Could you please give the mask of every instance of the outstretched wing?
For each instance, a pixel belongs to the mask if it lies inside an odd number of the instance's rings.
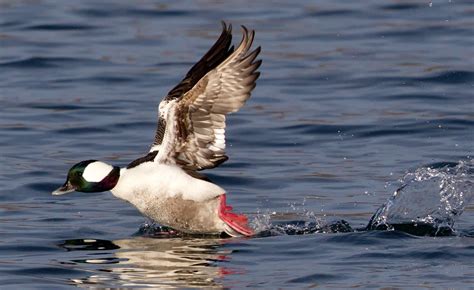
[[[222,22],[223,30],[220,36],[213,46],[209,50],[188,72],[183,80],[170,91],[160,104],[159,109],[158,124],[153,143],[150,152],[158,151],[163,140],[166,128],[166,124],[165,115],[167,108],[164,108],[167,103],[175,99],[182,98],[185,93],[192,89],[201,78],[210,71],[215,68],[234,51],[234,46],[230,47],[232,39],[232,25],[227,26],[224,21]]]
[[[206,55],[192,68],[183,81],[169,93],[160,104],[159,109],[160,119],[154,144],[149,152],[158,151],[154,160],[159,163],[176,164],[189,171],[206,169],[215,167],[228,159],[225,153],[225,139],[226,115],[239,110],[250,96],[251,91],[255,88],[256,81],[259,76],[258,68],[262,60],[255,60],[260,51],[260,47],[250,52],[254,37],[254,31],[249,31],[243,26],[243,38],[237,49],[229,48],[231,37],[231,28],[226,28],[224,23],[224,30],[216,43]]]

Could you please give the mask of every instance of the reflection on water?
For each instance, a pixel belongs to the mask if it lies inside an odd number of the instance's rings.
[[[219,283],[225,275],[240,272],[234,268],[226,268],[222,264],[231,261],[232,251],[222,246],[229,242],[234,243],[239,239],[223,239],[211,236],[201,237],[183,235],[172,233],[169,239],[165,237],[166,228],[153,224],[145,223],[136,234],[141,236],[112,241],[93,239],[71,239],[58,244],[62,248],[73,254],[77,251],[81,253],[68,261],[63,261],[61,265],[71,265],[77,270],[86,270],[91,274],[85,277],[74,278],[70,281],[78,286],[87,287],[94,285],[105,285],[116,287],[224,287]],[[265,237],[281,235],[307,235],[305,234],[348,232],[352,231],[350,225],[343,220],[324,225],[309,221],[296,220],[288,222],[270,222],[269,228],[260,232],[257,237]]]
[[[216,262],[229,261],[231,252],[220,247],[226,241],[218,239],[156,239],[137,237],[138,238],[125,239],[113,241],[76,239],[64,242],[60,246],[70,251],[85,250],[90,251],[88,259],[67,261],[84,269],[92,266],[96,269],[87,277],[72,279],[73,283],[79,286],[108,285],[115,287],[163,287],[167,286],[186,287],[220,287],[218,279],[230,272]],[[110,257],[111,249],[118,249],[112,253],[114,257]]]

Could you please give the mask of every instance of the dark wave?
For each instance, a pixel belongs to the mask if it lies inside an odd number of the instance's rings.
[[[461,119],[435,119],[433,120],[429,120],[422,122],[417,122],[403,123],[388,125],[382,125],[374,126],[370,129],[366,129],[358,132],[353,132],[355,137],[366,138],[388,136],[417,135],[415,134],[424,135],[440,134],[440,129],[450,130],[442,134],[459,134],[459,131],[470,131],[474,125],[474,121]]]
[[[109,133],[112,131],[111,130],[103,128],[93,127],[83,127],[77,128],[70,128],[55,130],[54,132],[57,134],[90,134],[105,133]]]
[[[304,16],[315,17],[323,17],[340,16],[344,16],[350,14],[355,14],[356,11],[352,10],[344,9],[334,9],[332,10],[323,10],[309,11],[305,13],[304,12]]]
[[[74,64],[74,65],[81,64],[95,64],[99,63],[104,64],[104,62],[102,61],[91,59],[71,57],[29,57],[21,60],[9,61],[0,63],[0,67],[13,68],[35,69],[54,68]]]
[[[22,25],[24,23],[21,21],[5,21],[0,23],[0,27],[2,27],[6,28],[18,26]]]
[[[57,24],[44,24],[34,25],[28,26],[23,29],[28,30],[36,30],[53,31],[74,30],[92,30],[98,28],[95,26],[84,24],[75,24],[59,23]]]
[[[385,10],[396,11],[400,11],[417,9],[422,8],[427,6],[428,5],[424,5],[415,3],[392,3],[394,4],[389,4],[381,6],[380,5],[380,9]]]
[[[11,245],[13,244],[7,245],[1,245],[0,248],[0,253],[8,253],[16,251],[20,251],[25,253],[34,252],[54,252],[56,249],[54,247],[47,245],[36,244],[24,243],[25,244],[17,245]]]
[[[458,71],[448,71],[433,75],[416,79],[417,81],[426,82],[440,83],[447,84],[464,84],[474,82],[474,72],[472,71],[464,71],[460,70]]]
[[[108,7],[107,9],[93,8],[76,10],[75,12],[80,15],[90,17],[97,17],[101,18],[108,17],[138,16],[145,17],[171,17],[186,16],[190,14],[191,12],[184,10],[161,10],[143,9],[133,8],[129,9],[123,8],[116,8]]]
[[[347,133],[351,132],[355,132],[363,130],[367,130],[371,127],[367,125],[346,125],[342,124],[338,125],[316,124],[302,124],[298,125],[288,126],[280,129],[287,131],[291,131],[294,135],[294,133],[305,134],[328,135],[338,134],[342,132]]]
[[[339,281],[342,279],[344,279],[344,275],[338,274],[337,274],[315,273],[317,274],[312,274],[299,277],[291,279],[286,282],[291,283],[306,283],[315,282],[319,283],[324,282]]]
[[[400,101],[410,100],[431,101],[445,101],[450,99],[450,97],[432,93],[433,94],[419,93],[406,93],[404,94],[397,94],[385,96],[383,96],[383,99],[387,100]],[[377,95],[376,99],[380,99],[379,95],[378,97]]]
[[[474,81],[474,71],[456,70],[451,71],[444,71],[439,73],[426,75],[427,76],[413,77],[405,77],[401,76],[393,77],[376,77],[353,79],[350,81],[357,83],[363,83],[368,85],[373,84],[381,84],[388,85],[390,84],[395,87],[399,87],[401,86],[405,87],[409,86],[418,87],[425,83],[429,83],[449,85],[468,85]],[[420,96],[422,97],[426,95],[424,93],[420,95],[416,94],[413,96]],[[433,98],[437,98],[440,96],[438,94]]]
[[[132,77],[116,76],[93,76],[95,77],[81,78],[65,78],[57,79],[50,82],[55,83],[61,84],[66,83],[88,83],[88,84],[92,83],[109,84],[113,84],[128,83],[137,81],[137,79]]]
[[[464,35],[468,37],[473,33],[468,27],[460,26],[456,26],[436,25],[432,24],[430,25],[420,25],[413,27],[408,28],[392,29],[381,29],[377,31],[370,34],[364,34],[363,36],[366,38],[379,37],[388,38],[393,37],[402,39],[407,38],[411,39],[417,37],[423,37],[423,39],[427,40],[431,38],[436,38],[441,35],[452,34]]]
[[[30,183],[25,186],[28,188],[36,191],[43,192],[47,192],[52,191],[51,183],[49,182],[33,182],[35,183]],[[54,188],[53,189],[54,191]]]
[[[282,130],[291,132],[290,135],[296,134],[309,135],[332,135],[337,136],[342,134],[346,135],[351,134],[358,138],[378,137],[382,136],[401,135],[410,135],[419,134],[426,135],[438,133],[440,129],[450,129],[447,133],[458,134],[460,133],[453,131],[471,131],[474,127],[474,120],[450,118],[438,119],[425,120],[421,122],[405,122],[407,123],[398,122],[390,124],[364,125],[330,124],[332,125],[322,124],[301,124],[279,128]]]
[[[24,108],[43,109],[60,111],[64,111],[81,110],[90,108],[88,106],[84,106],[71,104],[44,104],[32,103],[28,103],[23,105]]]

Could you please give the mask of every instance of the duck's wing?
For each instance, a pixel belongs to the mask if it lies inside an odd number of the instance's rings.
[[[249,31],[243,26],[243,38],[240,44],[235,50],[230,46],[231,38],[231,26],[227,27],[224,23],[223,32],[217,41],[201,60],[190,70],[182,82],[167,95],[159,105],[159,120],[155,140],[149,154],[154,155],[154,162],[178,165],[189,171],[201,170],[215,167],[228,159],[225,153],[225,139],[226,115],[239,110],[250,96],[251,91],[255,88],[255,83],[259,75],[258,69],[262,60],[255,60],[260,51],[260,47],[250,52],[250,48],[254,38],[254,31]]]

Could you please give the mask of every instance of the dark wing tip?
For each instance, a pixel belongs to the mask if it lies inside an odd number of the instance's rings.
[[[241,25],[242,31],[243,29],[243,34],[249,38],[251,43],[252,41],[253,43],[253,41],[255,34],[255,30],[253,30],[253,29],[249,31],[247,27],[243,25]]]
[[[222,155],[213,160],[213,165],[200,169],[198,170],[209,169],[214,168],[219,166],[221,164],[227,161],[230,158],[226,155]]]
[[[232,30],[232,25],[233,24],[229,23],[228,27],[225,21],[223,20],[221,20],[221,21],[223,32],[225,31],[231,34]]]
[[[234,50],[234,46],[231,46],[232,38],[232,24],[227,25],[223,20],[222,22],[222,30],[221,34],[217,40],[201,59],[190,69],[183,80],[175,87],[171,90],[165,98],[167,100],[176,99],[181,97],[188,91],[203,77],[210,71],[215,68],[229,56],[231,55]]]
[[[255,53],[257,56],[261,51],[261,46],[259,46],[251,53]]]
[[[252,66],[254,67],[252,69],[255,71],[261,66],[262,62],[262,60],[260,59],[254,62],[253,62]]]
[[[241,25],[241,27],[243,31],[244,34],[248,35],[250,34],[252,37],[252,39],[255,34],[255,30],[252,29],[252,31],[251,29],[249,33],[249,30],[245,25]]]

